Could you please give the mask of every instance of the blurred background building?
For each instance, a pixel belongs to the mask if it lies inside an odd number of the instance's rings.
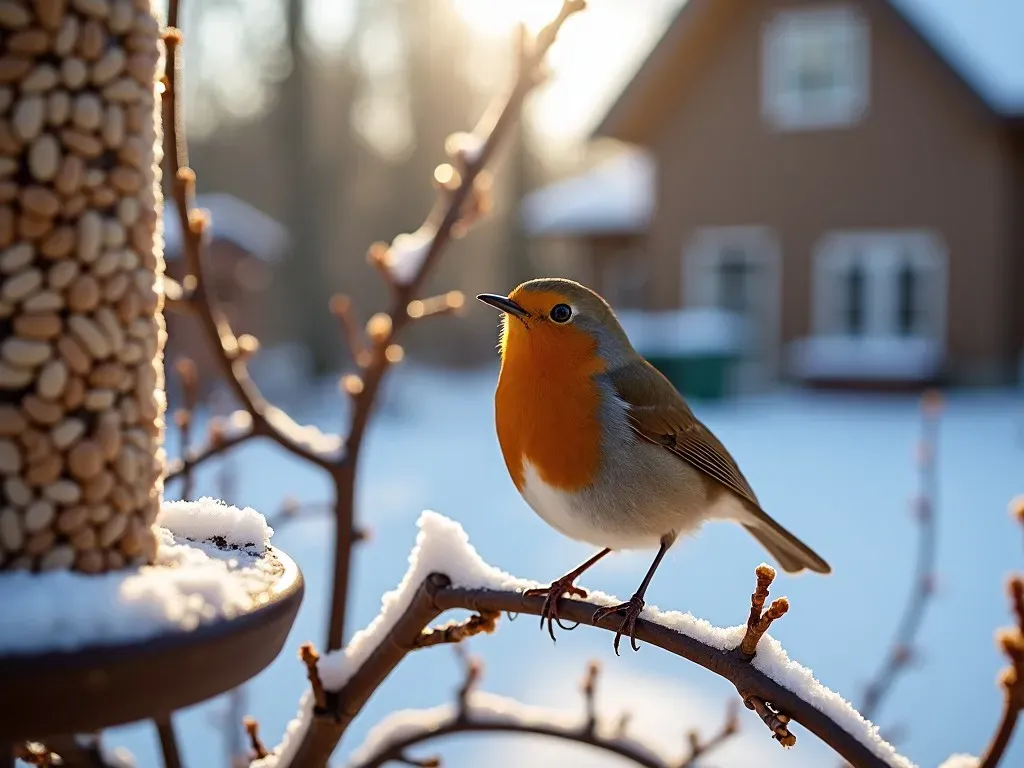
[[[537,94],[515,139],[498,160],[494,214],[457,244],[431,280],[436,290],[506,291],[525,278],[555,274],[575,277],[600,290],[619,311],[637,344],[686,390],[709,396],[771,387],[781,382],[839,387],[914,388],[936,382],[991,384],[1017,381],[1024,331],[1018,296],[1024,288],[1024,50],[1014,32],[1024,30],[1024,9],[1013,0],[849,0],[845,2],[705,0],[648,0],[628,4],[605,2],[554,50],[552,83]],[[333,291],[357,295],[364,307],[379,307],[387,295],[364,256],[370,243],[416,229],[434,199],[430,179],[448,134],[473,126],[511,72],[513,23],[521,17],[538,25],[557,4],[546,0],[510,4],[485,0],[255,0],[188,4],[190,114],[191,150],[201,189],[226,210],[213,216],[218,270],[237,276],[239,330],[258,329],[265,347],[287,345],[296,380],[343,367],[347,354],[326,304]],[[470,322],[441,321],[414,328],[406,347],[411,360],[465,368],[493,360],[494,323],[487,309],[470,306]]]
[[[937,765],[954,751],[980,752],[1000,714],[996,674],[1004,663],[991,632],[1008,621],[1003,579],[1020,565],[1020,544],[1002,510],[1020,488],[1022,401],[1017,372],[1024,333],[1021,305],[1024,230],[1024,1],[1011,0],[588,0],[588,10],[569,20],[549,58],[552,78],[530,97],[524,122],[497,159],[493,213],[445,253],[427,291],[463,290],[468,314],[419,323],[402,339],[406,361],[390,375],[361,465],[358,519],[373,533],[354,560],[352,630],[368,623],[403,573],[421,509],[437,509],[462,523],[483,556],[508,571],[543,580],[588,556],[587,548],[555,534],[526,506],[508,477],[492,426],[498,318],[472,295],[509,290],[525,278],[565,274],[596,287],[613,303],[634,342],[690,396],[696,413],[729,446],[766,507],[819,547],[836,569],[829,579],[785,579],[794,608],[778,630],[789,651],[859,705],[866,679],[885,654],[911,582],[920,508],[914,458],[921,427],[917,397],[902,393],[811,392],[811,386],[916,389],[934,380],[969,385],[945,398],[939,452],[935,600],[913,653],[915,664],[880,717],[881,728],[922,765]],[[348,402],[336,383],[350,356],[327,301],[334,291],[351,294],[362,321],[387,306],[387,291],[365,256],[369,245],[418,229],[435,198],[431,178],[448,133],[469,130],[512,79],[514,24],[522,18],[534,29],[554,15],[561,0],[185,0],[184,101],[200,200],[213,220],[207,269],[216,276],[218,299],[238,330],[261,337],[251,372],[269,398],[303,424],[338,431]],[[676,752],[685,727],[714,731],[730,690],[712,685],[705,671],[658,654],[613,656],[606,637],[576,631],[557,643],[520,622],[473,646],[488,660],[488,686],[537,704],[577,705],[579,662],[593,655],[610,669],[600,694],[634,716],[638,734]],[[295,496],[312,508],[279,527],[273,540],[301,563],[309,589],[288,647],[323,636],[333,525],[316,507],[334,491],[320,474],[260,440],[197,472],[195,495],[211,493],[270,514]],[[750,567],[765,556],[749,537],[720,525],[672,551],[652,587],[651,604],[687,610],[725,627],[743,619],[734,609],[750,595]],[[373,698],[342,751],[350,752],[384,713],[444,701],[460,672],[426,653]],[[248,703],[269,743],[277,741],[308,683],[287,652],[251,685]],[[716,765],[815,768],[835,762],[808,736],[794,751],[775,750],[755,722],[713,760]],[[581,755],[544,744],[481,742],[445,746],[446,765],[572,765]],[[181,713],[187,764],[205,766],[238,719],[220,701]],[[619,553],[598,565],[586,586],[630,595],[648,555]],[[188,320],[170,314],[168,357],[194,356],[204,379],[214,379]],[[154,736],[136,726],[109,737],[156,765]],[[181,274],[173,211],[167,211],[168,270]],[[1006,764],[1024,766],[1024,742],[1018,739]],[[934,707],[936,691],[971,707]],[[180,435],[169,429],[168,452],[180,456]],[[198,423],[221,410],[210,402]]]

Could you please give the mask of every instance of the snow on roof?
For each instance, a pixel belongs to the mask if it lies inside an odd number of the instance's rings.
[[[525,230],[532,235],[601,234],[632,233],[642,231],[648,223],[654,210],[655,163],[647,153],[636,150],[627,150],[581,174],[546,186],[526,196],[521,205],[521,214]]]
[[[1024,3],[1019,0],[890,0],[968,83],[997,111],[1010,114],[1024,113]]]
[[[212,237],[228,240],[235,243],[258,258],[276,262],[288,244],[288,233],[284,226],[247,202],[227,193],[206,193],[196,195],[195,206],[209,213]],[[165,253],[170,259],[180,254],[181,240],[181,227],[174,200],[167,200],[163,218]]]

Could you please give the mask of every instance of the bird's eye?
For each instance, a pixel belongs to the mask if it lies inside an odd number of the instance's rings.
[[[572,317],[572,311],[569,305],[562,303],[553,306],[550,312],[550,316],[552,320],[558,323],[565,323]]]

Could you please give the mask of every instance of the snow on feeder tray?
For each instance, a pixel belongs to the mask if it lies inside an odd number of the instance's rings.
[[[734,372],[748,350],[749,330],[742,316],[718,308],[706,307],[655,312],[640,310],[624,310],[615,312],[635,349],[669,379],[684,396],[698,399],[711,400],[727,397],[733,388]]]
[[[0,698],[9,703],[0,719],[0,743],[87,732],[142,719],[161,717],[234,688],[263,670],[280,653],[303,597],[303,578],[293,559],[269,544],[273,532],[259,512],[227,506],[210,498],[192,502],[165,502],[153,530],[159,543],[154,562],[95,575],[66,570],[42,573],[0,572]]]

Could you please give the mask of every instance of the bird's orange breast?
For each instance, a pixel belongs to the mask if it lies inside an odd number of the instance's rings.
[[[603,361],[596,353],[596,341],[587,334],[574,328],[524,327],[518,320],[509,318],[502,344],[502,362],[495,400],[497,434],[506,465],[516,487],[522,492],[524,485],[524,461],[528,461],[546,484],[567,491],[577,490],[595,481],[601,468],[601,425],[599,420],[600,390],[594,376],[606,369]]]

